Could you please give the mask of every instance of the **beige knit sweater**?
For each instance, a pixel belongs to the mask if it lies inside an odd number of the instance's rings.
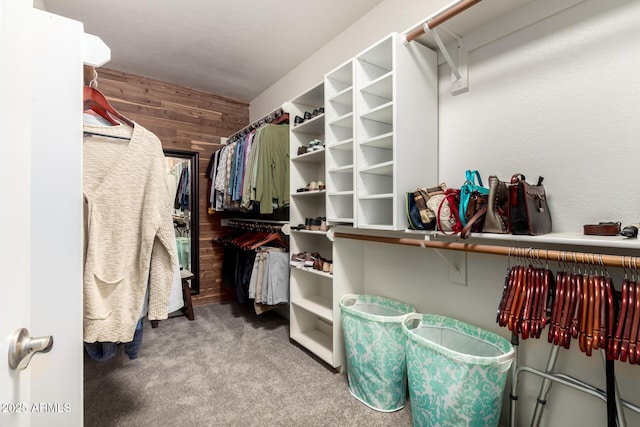
[[[83,147],[83,180],[85,232],[84,237],[84,342],[131,342],[140,317],[146,292],[149,286],[149,320],[159,320],[167,318],[168,301],[177,259],[174,242],[175,236],[172,222],[166,178],[166,164],[160,141],[154,134],[137,124],[132,128],[125,125],[110,127],[84,125],[85,135]],[[90,132],[129,138],[125,139],[107,138],[89,134]]]

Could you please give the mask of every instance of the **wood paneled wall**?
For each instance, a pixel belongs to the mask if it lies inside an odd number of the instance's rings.
[[[233,296],[222,284],[222,247],[212,243],[212,239],[222,232],[220,224],[221,214],[208,214],[207,209],[207,187],[206,170],[212,154],[221,147],[220,138],[228,136],[247,125],[249,120],[248,103],[238,101],[164,82],[100,67],[98,71],[98,88],[113,106],[124,115],[156,134],[160,139],[164,148],[178,150],[194,151],[199,153],[199,172],[200,264],[200,294],[194,297],[194,304],[199,305],[230,300]]]

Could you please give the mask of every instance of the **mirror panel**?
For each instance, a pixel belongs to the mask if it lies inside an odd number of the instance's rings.
[[[198,192],[198,153],[196,152],[164,149],[167,165],[167,181],[170,189],[172,208],[172,214],[176,239],[178,258],[181,269],[188,270],[195,274],[190,284],[192,294],[199,294],[199,215]]]

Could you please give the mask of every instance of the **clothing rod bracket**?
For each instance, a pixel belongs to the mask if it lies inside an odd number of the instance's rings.
[[[448,265],[448,271],[449,281],[458,285],[467,286],[466,268],[467,260],[467,253],[460,251],[446,251],[446,253],[442,250],[438,249],[434,249],[434,252]],[[423,243],[421,247],[425,247]]]
[[[451,93],[455,95],[469,91],[468,72],[468,50],[464,47],[462,38],[448,31],[443,26],[444,31],[453,36],[456,40],[456,51],[457,61],[454,61],[447,48],[441,38],[437,28],[430,29],[428,23],[423,23],[425,32],[430,31],[442,55],[448,64],[451,70]]]

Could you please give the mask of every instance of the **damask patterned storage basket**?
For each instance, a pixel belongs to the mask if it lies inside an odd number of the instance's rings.
[[[504,389],[508,371],[515,356],[514,348],[507,340],[496,334],[457,320],[437,315],[419,314],[410,314],[403,319],[402,328],[407,340],[406,352],[409,387],[413,422],[414,426],[456,426],[483,427],[498,426]]]
[[[384,412],[397,411],[405,406],[407,397],[407,377],[405,353],[406,338],[402,330],[402,321],[407,314],[416,312],[412,306],[381,297],[370,295],[345,295],[339,300],[344,334],[349,390],[353,396],[373,409]]]

